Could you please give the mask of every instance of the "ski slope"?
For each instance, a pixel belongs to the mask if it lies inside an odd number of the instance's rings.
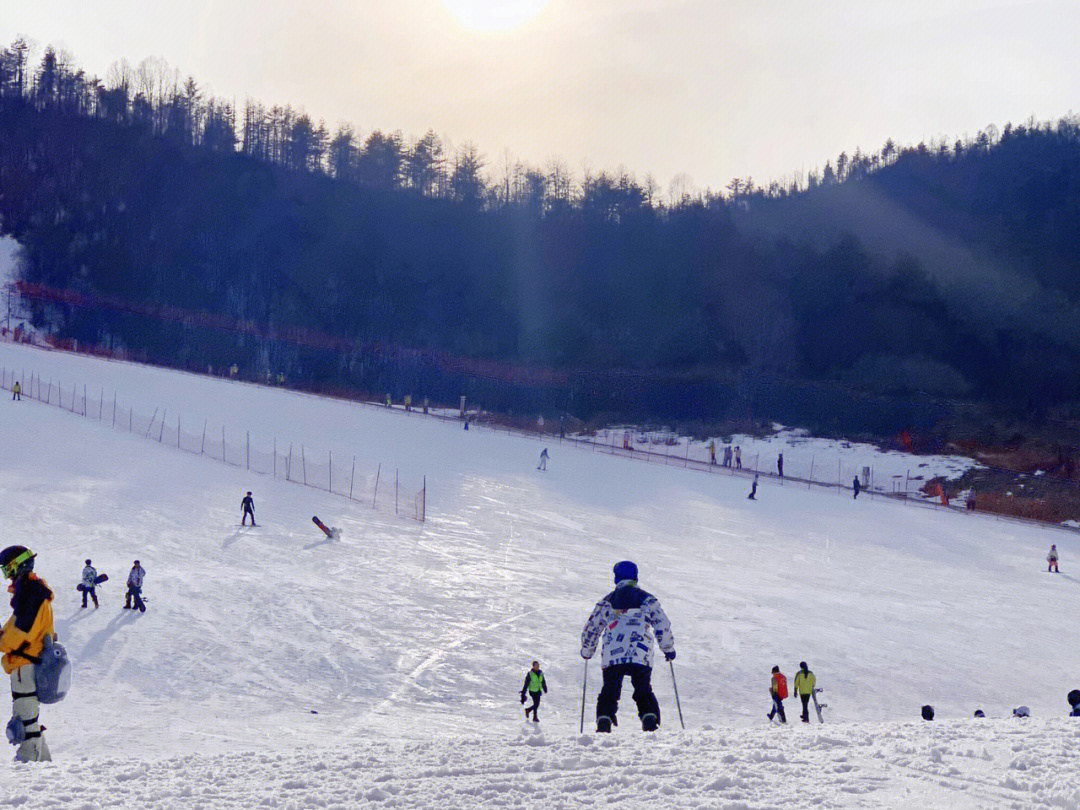
[[[0,804],[67,807],[436,806],[590,806],[638,798],[669,807],[882,806],[1080,806],[1073,766],[1080,751],[1080,723],[1064,719],[1066,690],[1080,686],[1080,544],[1072,533],[762,483],[756,503],[746,500],[746,480],[642,464],[553,444],[547,473],[535,470],[542,441],[268,388],[0,343],[0,364],[103,389],[148,412],[159,407],[251,435],[252,443],[302,442],[314,451],[348,449],[364,464],[384,463],[428,482],[428,521],[420,524],[332,495],[200,458],[35,402],[0,399],[0,517],[9,541],[27,544],[39,554],[37,570],[55,588],[57,628],[77,667],[68,700],[42,712],[56,763],[37,769],[0,765]],[[679,731],[668,671],[658,668],[654,680],[665,715],[661,732],[644,740],[625,690],[620,726],[610,740],[578,735],[582,670],[578,637],[591,605],[611,588],[611,564],[624,557],[640,564],[642,586],[659,597],[673,624],[686,733]],[[827,725],[781,728],[766,724],[768,673],[774,663],[791,675],[804,657],[825,689]],[[532,659],[540,659],[552,689],[541,707],[542,733],[524,726],[516,694]],[[102,608],[82,611],[74,588],[86,556],[112,580],[99,588]],[[122,612],[123,582],[135,557],[146,567],[147,614]],[[239,500],[253,489],[260,526],[239,527]],[[1043,558],[1051,541],[1061,550],[1063,574],[1047,575]],[[329,543],[311,523],[313,513],[345,533]],[[588,733],[600,673],[594,661],[589,671]],[[1000,720],[1021,702],[1033,708],[1031,721]],[[922,703],[936,706],[939,722],[917,721]],[[968,721],[977,706],[992,719]]]

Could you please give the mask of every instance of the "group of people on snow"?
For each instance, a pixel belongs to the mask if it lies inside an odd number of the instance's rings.
[[[813,672],[809,670],[806,661],[801,661],[793,683],[794,691],[801,701],[802,707],[801,720],[805,723],[809,723],[809,704],[816,692],[816,677]],[[770,721],[777,717],[782,725],[787,723],[783,701],[789,697],[788,686],[786,677],[777,665],[772,668],[769,690],[773,705],[767,716]]]
[[[741,446],[736,446],[726,445],[723,452],[722,461],[722,466],[730,469],[733,465],[733,461],[735,469],[742,469],[742,459]],[[717,451],[715,440],[711,440],[708,446],[710,457],[710,465],[715,466],[717,463]]]
[[[95,608],[100,607],[96,591],[97,586],[109,578],[105,575],[100,575],[90,559],[86,559],[80,582],[76,589],[82,592],[82,608],[88,608],[88,599],[92,600]],[[124,609],[133,609],[145,612],[146,608],[141,596],[142,587],[145,574],[145,570],[141,565],[139,560],[135,560],[127,579],[127,588]]]

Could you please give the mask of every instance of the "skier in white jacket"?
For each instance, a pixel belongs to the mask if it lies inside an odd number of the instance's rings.
[[[624,676],[629,676],[634,690],[633,696],[644,731],[654,731],[660,725],[660,707],[651,686],[653,632],[659,646],[669,661],[676,657],[673,637],[668,619],[656,598],[638,587],[636,564],[624,560],[614,566],[615,589],[597,603],[583,630],[581,656],[587,660],[593,656],[599,641],[603,637],[602,659],[603,685],[597,701],[597,732],[608,733],[617,722],[616,715]]]

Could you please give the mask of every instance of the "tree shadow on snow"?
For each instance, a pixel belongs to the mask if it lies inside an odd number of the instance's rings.
[[[112,635],[123,626],[133,623],[141,615],[139,611],[124,611],[112,619],[107,626],[103,628],[90,638],[77,656],[77,660],[85,660],[95,657],[103,648],[105,644]]]

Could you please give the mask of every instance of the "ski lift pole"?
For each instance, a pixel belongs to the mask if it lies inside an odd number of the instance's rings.
[[[682,729],[685,730],[685,725],[681,708],[681,703],[679,697],[675,675],[673,667],[673,661],[669,660],[669,666],[673,683],[674,694]]]

